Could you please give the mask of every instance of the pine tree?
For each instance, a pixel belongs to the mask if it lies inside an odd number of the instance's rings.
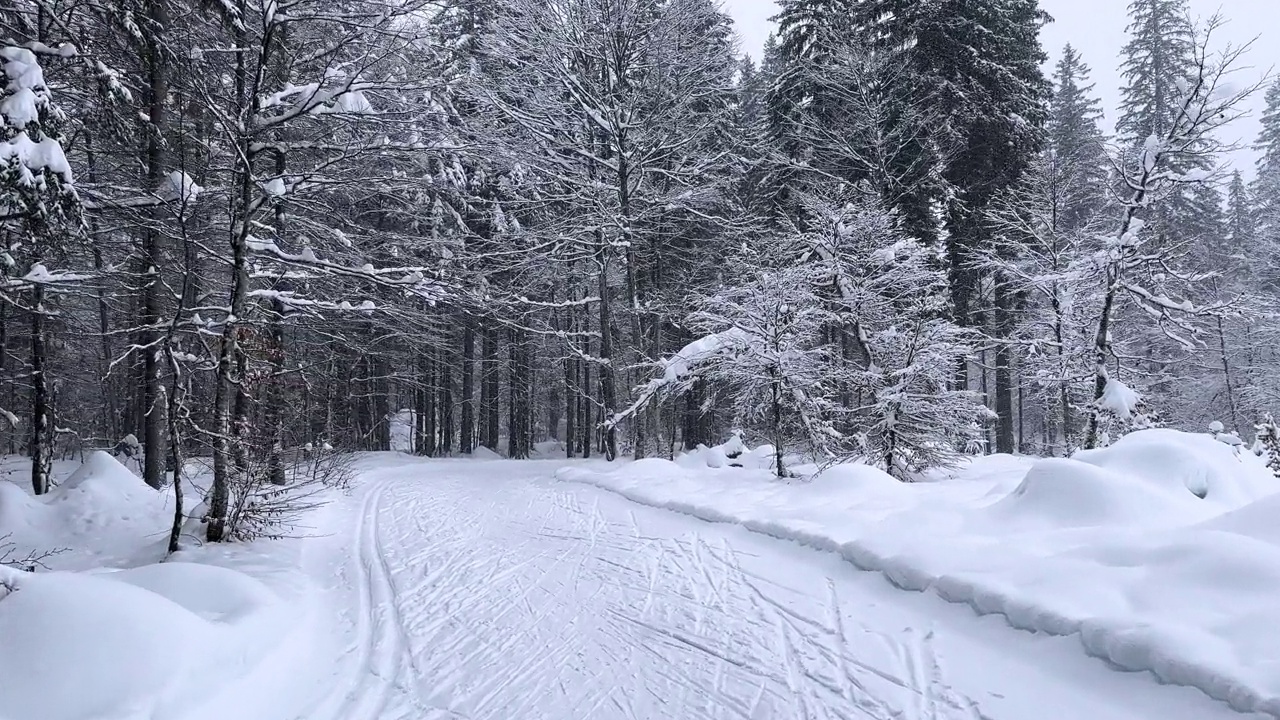
[[[1130,38],[1122,51],[1121,73],[1124,80],[1116,132],[1125,154],[1121,158],[1127,166],[1140,162],[1144,145],[1149,137],[1164,138],[1175,123],[1180,102],[1190,81],[1194,59],[1194,36],[1186,0],[1131,0],[1128,10],[1130,19],[1128,30]],[[1192,236],[1187,232],[1194,217],[1206,208],[1180,188],[1173,188],[1168,199],[1143,218],[1147,221],[1147,232],[1165,244],[1178,245]],[[1205,167],[1203,159],[1188,151],[1167,159],[1169,172],[1177,173]]]
[[[1280,80],[1276,80],[1268,88],[1265,95],[1266,106],[1261,116],[1262,129],[1253,147],[1259,156],[1256,162],[1256,176],[1250,188],[1255,205],[1256,228],[1256,246],[1250,253],[1254,260],[1254,274],[1264,286],[1273,292],[1280,289]]]
[[[49,269],[66,260],[72,244],[84,234],[82,207],[63,148],[61,131],[66,117],[54,103],[37,55],[28,48],[0,45],[0,187],[0,226],[4,239],[0,278],[0,301],[26,313],[30,319],[30,368],[31,386],[29,444],[32,466],[31,479],[34,495],[49,492],[55,431],[48,324],[54,315],[55,292],[74,277]],[[11,424],[15,416],[8,410],[4,415]]]
[[[1228,189],[1226,228],[1230,251],[1239,254],[1250,253],[1256,238],[1258,224],[1255,214],[1255,206],[1253,194],[1246,184],[1240,171],[1234,170]]]
[[[1265,94],[1265,107],[1260,118],[1262,129],[1253,147],[1259,155],[1256,164],[1256,178],[1253,185],[1260,204],[1265,209],[1271,209],[1280,203],[1280,79],[1276,79],[1268,88]]]
[[[1120,140],[1133,147],[1140,147],[1149,136],[1164,136],[1174,124],[1181,91],[1189,77],[1193,59],[1193,35],[1187,0],[1131,0],[1128,9],[1130,20],[1127,30],[1131,37],[1123,49],[1122,75],[1124,79],[1117,130]]]
[[[1055,70],[1053,94],[1050,101],[1048,125],[1048,150],[1056,184],[1062,189],[1060,206],[1055,219],[1058,232],[1073,232],[1086,226],[1102,208],[1107,190],[1105,138],[1098,125],[1102,116],[1101,103],[1094,94],[1094,86],[1089,80],[1090,69],[1071,45],[1066,45]]]

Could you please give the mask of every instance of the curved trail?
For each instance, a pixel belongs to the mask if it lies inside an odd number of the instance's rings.
[[[457,718],[496,720],[652,719],[761,720],[772,718],[899,720],[1129,720],[1144,718],[1211,720],[1242,717],[1190,689],[1159,686],[1147,675],[1117,673],[1062,639],[1023,634],[932,597],[897,591],[875,575],[859,572],[832,555],[633,503],[600,490],[551,480],[558,463],[435,461],[382,458],[338,512],[348,519],[329,546],[346,552],[334,574],[334,593],[353,610],[344,616],[351,642],[328,696],[304,716],[309,720],[427,720]]]

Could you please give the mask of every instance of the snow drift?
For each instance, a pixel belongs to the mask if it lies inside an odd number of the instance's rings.
[[[1260,459],[1204,435],[1152,429],[1127,435],[1107,449],[1079,453],[1072,459],[1031,460],[1000,456],[978,459],[947,479],[904,485],[873,468],[854,465],[832,467],[808,482],[780,482],[763,471],[648,460],[605,472],[565,467],[559,479],[596,485],[635,500],[836,552],[861,569],[879,572],[902,589],[931,592],[983,614],[999,615],[1016,628],[1078,638],[1087,652],[1128,670],[1151,672],[1164,682],[1194,687],[1240,711],[1280,715],[1280,565],[1279,483]]]
[[[310,674],[326,671],[324,666],[305,662],[327,639],[311,589],[298,567],[297,547],[282,542],[266,546],[197,547],[177,554],[161,565],[173,511],[172,490],[155,491],[107,453],[93,452],[46,496],[34,497],[16,483],[0,480],[0,536],[7,536],[19,558],[32,551],[61,550],[34,573],[0,565],[0,720],[208,720],[229,716],[257,720],[291,717],[304,700],[289,694],[307,688]],[[265,668],[292,667],[290,682],[262,689]]]
[[[89,718],[178,717],[225,682],[255,668],[291,624],[287,607],[261,583],[233,570],[192,563],[173,563],[102,574],[58,572],[33,574],[0,567],[0,638],[0,716],[8,720],[85,720]],[[75,690],[67,693],[65,683],[74,676]]]

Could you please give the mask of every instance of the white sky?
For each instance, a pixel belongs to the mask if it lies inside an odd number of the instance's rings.
[[[1041,7],[1056,19],[1042,32],[1042,42],[1051,59],[1045,71],[1051,71],[1063,45],[1069,42],[1076,46],[1092,69],[1092,78],[1106,110],[1105,131],[1113,129],[1120,85],[1119,53],[1126,40],[1127,0],[1041,0]],[[1193,14],[1205,18],[1219,11],[1229,22],[1217,35],[1217,46],[1243,43],[1258,38],[1247,59],[1250,67],[1237,76],[1241,84],[1255,81],[1264,74],[1280,67],[1280,0],[1189,0]],[[724,0],[725,10],[735,19],[743,48],[757,58],[772,25],[768,18],[778,11],[772,0]],[[1246,144],[1252,143],[1258,131],[1257,116],[1264,104],[1260,92],[1252,104],[1255,114],[1223,132],[1224,140]],[[1252,153],[1245,148],[1231,159],[1247,176],[1252,174]]]

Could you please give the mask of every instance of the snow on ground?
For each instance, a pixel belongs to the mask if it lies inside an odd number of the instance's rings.
[[[82,473],[59,467],[59,488],[35,499],[18,483],[0,481],[0,534],[71,548],[46,572],[0,571],[0,720],[327,720],[755,718],[791,717],[920,720],[1224,720],[1243,717],[1230,707],[1273,711],[1279,566],[1271,476],[1213,440],[1159,433],[1131,436],[1111,449],[1063,461],[982,459],[952,478],[905,486],[866,466],[834,467],[809,483],[770,479],[767,452],[727,444],[670,463],[653,459],[623,465],[563,460],[549,443],[543,460],[425,460],[394,453],[362,456],[353,490],[315,511],[308,538],[188,549],[159,564],[172,501],[105,456],[92,456]]]
[[[205,547],[188,537],[190,548],[163,560],[174,505],[171,492],[152,490],[107,453],[90,453],[81,467],[62,462],[55,470],[59,485],[45,497],[33,497],[21,482],[21,462],[7,461],[5,477],[0,482],[0,533],[19,559],[33,551],[60,550],[33,573],[0,565],[0,720],[210,720],[231,716],[256,720],[279,720],[320,691],[314,658],[337,655],[332,634],[319,630],[319,608],[312,584],[302,569],[303,541]],[[282,684],[269,669],[290,667],[291,682]],[[188,485],[188,506],[198,505],[198,486]]]
[[[1029,460],[998,456],[980,459],[945,481],[903,484],[865,465],[832,467],[809,482],[782,482],[761,471],[647,459],[606,472],[567,467],[557,477],[609,489],[629,499],[836,552],[858,568],[880,572],[899,588],[930,593],[1002,618],[1015,628],[1077,638],[1087,652],[1125,670],[1149,671],[1164,682],[1196,688],[1234,708],[1280,716],[1280,576],[1279,484],[1259,459],[1205,436],[1155,429],[1126,436],[1108,449],[1080,453],[1072,459]]]
[[[356,611],[336,614],[335,625],[356,642],[333,671],[330,694],[301,716],[309,720],[434,719],[609,720],[768,718],[903,720],[1138,720],[1211,720],[1243,717],[1195,690],[1161,685],[1148,675],[1118,672],[1084,655],[1070,639],[1025,634],[929,595],[900,592],[874,574],[859,572],[835,555],[639,504],[586,485],[554,482],[552,475],[565,461],[420,460],[387,456],[366,463],[360,487],[331,510],[348,524],[334,538],[345,538],[350,554],[331,578],[327,594]],[[579,470],[605,471],[603,463],[578,464]]]

